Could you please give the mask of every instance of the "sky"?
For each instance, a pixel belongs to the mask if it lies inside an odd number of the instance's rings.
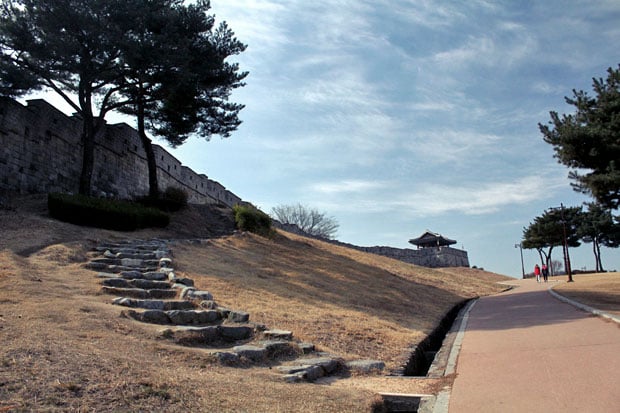
[[[269,214],[274,206],[300,203],[325,213],[339,222],[337,240],[362,246],[382,245],[403,248],[415,248],[407,241],[429,230],[458,241],[455,247],[468,251],[470,265],[519,278],[522,272],[519,244],[525,227],[549,207],[578,206],[591,199],[572,190],[567,169],[553,158],[553,148],[544,142],[537,124],[549,122],[549,112],[572,113],[574,109],[563,101],[574,89],[592,91],[592,77],[606,77],[606,69],[620,64],[620,2],[616,0],[466,1],[396,0],[210,0],[217,22],[225,21],[248,49],[232,59],[248,74],[245,87],[235,90],[230,100],[247,106],[239,113],[243,123],[230,138],[192,139],[177,149],[166,148],[184,164],[216,181]],[[570,251],[573,269],[595,268],[591,243]],[[620,270],[620,249],[602,249],[603,267]],[[525,271],[530,273],[539,256],[534,250],[523,250]],[[552,256],[562,261],[560,246]]]

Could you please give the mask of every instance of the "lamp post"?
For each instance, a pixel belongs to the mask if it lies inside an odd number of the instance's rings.
[[[519,248],[520,252],[521,261],[522,271],[522,279],[525,279],[525,274],[524,265],[522,248],[522,244],[521,243],[513,245],[515,248]]]

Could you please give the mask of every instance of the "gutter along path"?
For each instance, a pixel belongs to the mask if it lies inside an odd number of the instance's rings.
[[[449,413],[484,412],[620,412],[620,324],[591,314],[555,298],[547,289],[556,282],[540,283],[531,280],[515,280],[516,288],[498,295],[480,298],[470,310],[456,368],[457,375],[449,396]],[[445,406],[435,406],[434,412],[448,411]]]

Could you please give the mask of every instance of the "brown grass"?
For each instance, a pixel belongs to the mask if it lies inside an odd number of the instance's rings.
[[[554,290],[562,295],[582,303],[606,312],[620,316],[620,273],[617,272],[613,273],[591,274],[583,274],[573,275],[574,282],[570,283],[566,282],[554,287]]]
[[[83,269],[91,246],[104,239],[145,238],[203,238],[209,235],[209,223],[204,210],[189,210],[176,215],[167,230],[146,230],[129,234],[78,227],[48,218],[43,197],[20,197],[13,210],[0,210],[0,366],[0,411],[145,411],[176,412],[199,411],[250,412],[369,412],[378,392],[435,393],[451,379],[390,378],[384,375],[356,375],[326,380],[318,384],[287,384],[268,366],[234,368],[217,365],[203,349],[177,347],[159,337],[158,327],[120,317],[120,309],[109,304],[111,297],[99,294],[100,285],[93,272]],[[453,305],[464,299],[499,291],[502,287],[495,283],[507,277],[465,268],[434,270],[283,233],[270,240],[245,233],[211,240],[200,246],[180,242],[173,245],[175,266],[180,275],[194,278],[198,287],[211,291],[220,305],[250,312],[252,321],[276,328],[293,330],[295,336],[314,343],[321,349],[349,359],[371,358],[386,361],[388,369],[398,368],[409,355],[408,349],[424,337]]]

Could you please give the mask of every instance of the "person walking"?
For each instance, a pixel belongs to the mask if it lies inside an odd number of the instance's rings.
[[[548,268],[546,264],[543,264],[542,267],[541,271],[544,282],[547,282],[548,280]]]
[[[538,264],[536,264],[534,268],[534,273],[536,277],[537,282],[540,282],[540,278],[541,272],[540,268]]]

